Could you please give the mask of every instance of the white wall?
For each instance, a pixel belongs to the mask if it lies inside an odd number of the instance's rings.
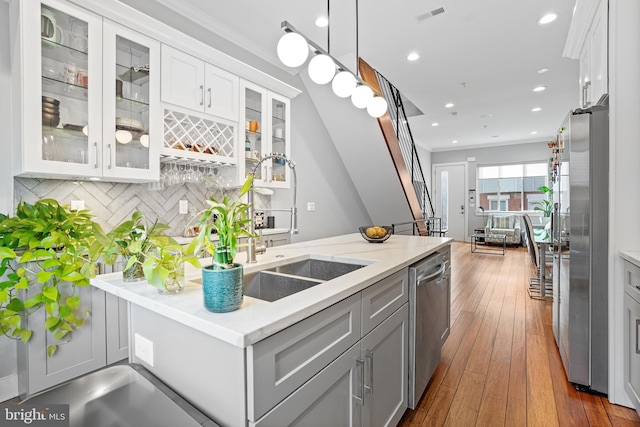
[[[9,4],[0,1],[0,128],[3,136],[0,140],[0,146],[2,150],[2,156],[0,156],[0,212],[9,213],[12,209],[12,203],[13,181],[11,163],[10,119],[11,115],[11,86],[9,35]],[[17,395],[17,369],[16,342],[0,336],[0,402]]]
[[[551,155],[551,151],[546,144],[547,143],[542,141],[534,143],[506,145],[491,147],[445,151],[440,151],[431,153],[431,158],[432,164],[461,162],[467,162],[468,158],[473,157],[477,160],[468,162],[468,189],[476,189],[476,173],[478,165],[523,162],[547,161]],[[484,222],[482,214],[477,212],[477,209],[468,209],[468,200],[466,200],[467,213],[469,211],[468,230],[468,235],[471,235],[474,228],[483,226]]]
[[[621,260],[618,254],[620,250],[640,250],[640,222],[637,217],[640,210],[640,195],[637,190],[640,179],[640,119],[640,2],[625,0],[609,0],[610,13],[609,36],[610,148],[610,182],[609,265],[609,336],[610,341],[609,364],[609,399],[614,403],[630,405],[630,401],[624,391],[623,371],[624,363],[624,280]]]
[[[0,2],[0,113],[0,128],[3,136],[0,140],[0,147],[2,147],[2,156],[0,156],[0,212],[5,213],[9,213],[12,209],[12,180],[11,150],[12,146],[10,138],[11,132],[11,71],[10,60],[9,25],[9,5],[4,2]]]

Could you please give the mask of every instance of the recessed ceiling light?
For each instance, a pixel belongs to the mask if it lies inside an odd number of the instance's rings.
[[[535,107],[531,109],[532,112],[536,112],[541,111],[541,107]]]
[[[324,28],[328,26],[329,22],[327,18],[323,16],[321,16],[316,19],[315,24],[317,27]]]
[[[556,20],[557,16],[557,14],[553,13],[549,13],[538,19],[537,23],[540,25],[544,25],[552,22]]]
[[[532,130],[531,135],[536,135],[537,133],[537,131],[533,131]]]
[[[547,68],[539,68],[541,69],[537,70],[537,73],[542,74],[547,72],[550,70]]]
[[[445,103],[445,108],[451,108],[455,105],[452,103],[447,103],[446,105]]]
[[[411,52],[407,57],[407,60],[412,61],[414,61],[420,58],[419,54],[415,52]]]
[[[453,140],[452,143],[455,144],[459,142],[457,140]]]
[[[546,86],[538,86],[533,89],[534,92],[540,92],[546,90]]]
[[[498,135],[492,135],[492,138],[497,138],[500,136]]]
[[[431,126],[435,127],[439,125],[439,123],[435,122],[431,124],[433,125]]]

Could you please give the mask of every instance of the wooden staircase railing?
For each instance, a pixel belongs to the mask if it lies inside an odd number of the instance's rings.
[[[432,234],[434,230],[429,230],[430,218],[425,218],[425,209],[417,194],[414,185],[414,177],[407,166],[402,151],[390,114],[387,112],[377,120],[393,162],[406,197],[415,225],[419,234],[424,236]],[[383,95],[376,72],[368,63],[359,57],[359,69],[362,80],[372,87],[379,95]],[[393,108],[392,103],[386,98],[389,108]]]

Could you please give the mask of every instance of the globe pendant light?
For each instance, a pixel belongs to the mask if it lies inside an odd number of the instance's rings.
[[[127,130],[117,130],[115,133],[115,137],[117,141],[118,142],[122,144],[127,144],[132,141],[133,136],[131,132]]]
[[[344,98],[350,97],[356,87],[357,82],[355,78],[351,72],[347,71],[341,71],[333,78],[332,85],[333,92],[339,97]]]
[[[279,58],[283,64],[289,67],[297,67],[303,64],[307,59],[309,52],[309,48],[307,42],[303,36],[294,32],[289,32],[282,36],[279,41],[277,47],[277,53]]]
[[[367,111],[369,115],[375,118],[378,118],[384,115],[387,111],[387,102],[383,97],[379,96],[374,96],[372,100],[368,103],[367,107]]]
[[[335,74],[335,64],[330,56],[324,54],[320,54],[311,59],[308,68],[309,77],[317,84],[325,84],[330,82],[333,78]]]
[[[373,98],[373,92],[369,86],[365,85],[358,85],[351,96],[351,101],[355,107],[361,109],[366,108]]]

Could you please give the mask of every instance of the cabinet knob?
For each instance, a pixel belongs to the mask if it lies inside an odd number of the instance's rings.
[[[200,105],[204,105],[204,86],[202,85],[200,85],[200,90],[201,94]]]
[[[209,88],[207,89],[209,98],[208,104],[208,108],[211,108],[212,106],[212,92],[211,88]]]

